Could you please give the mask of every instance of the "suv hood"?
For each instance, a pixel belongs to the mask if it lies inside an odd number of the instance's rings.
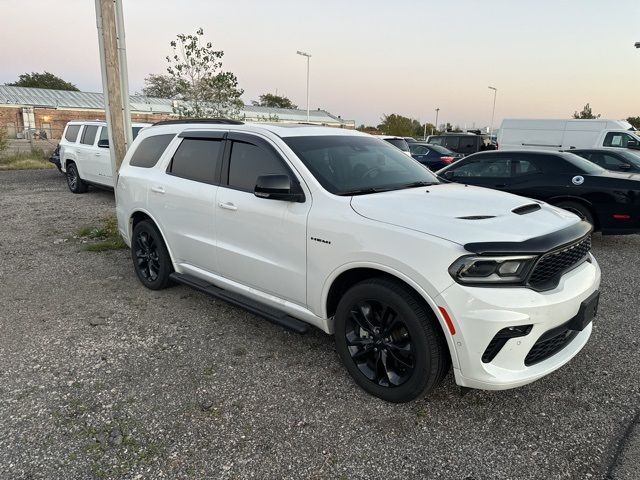
[[[578,217],[568,212],[531,199],[494,190],[452,183],[351,197],[351,205],[355,212],[366,218],[436,236],[462,245],[479,242],[520,242],[536,237],[548,234],[580,222]],[[514,213],[513,210],[527,205],[532,207],[521,213]]]

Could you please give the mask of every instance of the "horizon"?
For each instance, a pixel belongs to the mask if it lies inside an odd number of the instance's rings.
[[[465,128],[482,128],[490,124],[493,96],[488,85],[498,88],[494,128],[499,126],[503,118],[568,118],[587,103],[603,118],[620,119],[640,115],[640,100],[636,92],[640,73],[640,50],[633,47],[640,38],[640,3],[629,0],[616,1],[615,11],[625,11],[623,18],[605,24],[601,2],[580,1],[580,15],[576,15],[576,3],[558,5],[550,0],[513,4],[505,0],[493,0],[478,10],[476,2],[464,0],[428,6],[414,0],[399,1],[391,9],[380,1],[354,1],[346,5],[336,0],[301,5],[285,0],[263,3],[250,0],[207,2],[195,0],[180,3],[165,1],[123,0],[130,94],[142,91],[144,76],[163,73],[170,42],[179,33],[192,33],[202,26],[206,40],[224,52],[223,69],[237,74],[245,105],[267,92],[286,96],[301,109],[306,109],[306,61],[296,54],[296,49],[311,52],[310,111],[320,108],[357,124],[379,125],[381,116],[394,113],[429,123],[435,122],[435,108],[440,108],[438,124],[449,123]],[[82,92],[102,92],[93,1],[67,0],[68,9],[55,8],[42,0],[30,2],[30,29],[44,32],[54,24],[75,26],[57,29],[57,35],[46,40],[46,51],[40,38],[23,35],[23,22],[8,21],[0,36],[6,46],[21,38],[20,48],[4,49],[2,59],[6,66],[0,74],[0,84],[16,81],[20,74],[48,71],[76,85]],[[7,21],[24,15],[24,6],[17,0],[3,0],[3,14]],[[228,5],[234,21],[226,21],[220,10]]]

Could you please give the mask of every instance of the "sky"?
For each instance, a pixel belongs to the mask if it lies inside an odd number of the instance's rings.
[[[440,0],[297,0],[123,0],[130,92],[140,91],[148,73],[164,73],[170,42],[179,33],[194,33],[200,26],[216,49],[224,51],[223,68],[236,74],[246,103],[267,92],[285,95],[302,108],[306,108],[306,59],[296,54],[297,49],[311,53],[310,107],[324,109],[360,124],[377,125],[382,115],[395,113],[434,123],[436,107],[440,109],[438,123],[448,122],[469,128],[487,126],[491,121],[493,94],[488,85],[498,88],[494,125],[507,117],[542,118],[566,118],[589,101],[594,112],[613,119],[640,116],[640,50],[633,47],[640,39],[640,0]],[[20,73],[47,70],[77,85],[82,91],[102,91],[93,0],[0,0],[0,83],[15,81]]]

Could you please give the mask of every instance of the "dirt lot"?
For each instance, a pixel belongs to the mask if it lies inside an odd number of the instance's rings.
[[[519,389],[500,392],[473,391],[461,397],[451,375],[431,398],[405,405],[386,404],[365,394],[352,382],[337,360],[332,338],[317,331],[299,337],[245,312],[180,286],[156,293],[143,288],[134,275],[128,251],[87,252],[73,235],[82,226],[96,224],[114,210],[113,193],[93,190],[84,195],[71,195],[58,171],[0,171],[0,477],[16,479],[55,478],[322,478],[369,479],[373,478],[536,479],[634,478],[638,468],[629,466],[636,453],[624,449],[640,404],[640,315],[638,311],[640,286],[640,236],[594,237],[594,252],[603,268],[602,304],[591,341],[571,363],[545,379]]]

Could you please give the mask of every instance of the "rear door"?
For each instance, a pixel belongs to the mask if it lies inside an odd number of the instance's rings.
[[[214,274],[217,270],[215,236],[216,211],[214,204],[218,186],[225,131],[207,131],[181,133],[182,140],[173,153],[165,171],[154,170],[148,182],[150,186],[148,197],[150,208],[156,215],[171,248],[174,261],[189,273],[203,277],[202,270]],[[143,147],[153,150],[166,140],[167,134],[145,138],[136,151],[136,155]],[[134,164],[136,159],[134,154],[130,164]],[[169,135],[169,142],[175,135]]]
[[[102,147],[98,146],[101,140],[109,141],[108,134],[108,126],[102,126],[96,144],[94,155],[95,157],[95,163],[98,175],[100,178],[102,183],[109,186],[114,186],[110,153],[109,147]]]
[[[99,176],[98,159],[99,155],[95,146],[99,127],[96,125],[84,125],[80,134],[80,139],[78,147],[78,165],[80,176],[85,180],[96,183],[104,183],[104,180]]]
[[[306,239],[307,217],[311,204],[311,199],[308,194],[304,203],[283,201],[257,197],[254,193],[257,178],[263,175],[286,174],[295,181],[300,181],[280,152],[266,139],[252,134],[231,132],[228,136],[221,182],[216,201],[216,240],[219,271],[224,277],[301,305],[306,305]]]

